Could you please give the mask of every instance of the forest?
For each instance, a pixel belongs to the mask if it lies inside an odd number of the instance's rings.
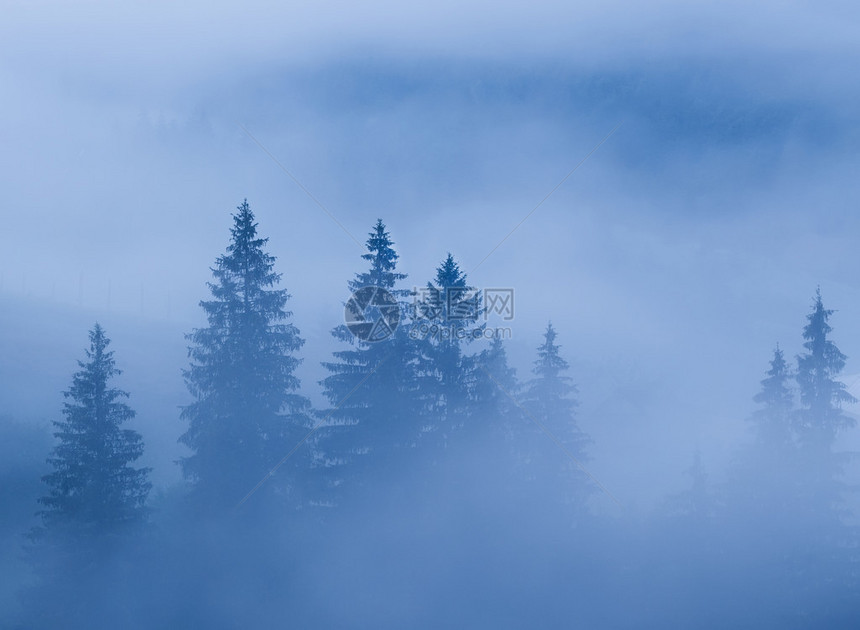
[[[130,428],[140,387],[115,385],[127,362],[111,348],[112,333],[97,322],[80,332],[81,360],[71,367],[62,407],[56,410],[50,443],[4,417],[3,547],[8,558],[3,628],[629,628],[638,627],[755,628],[856,628],[860,622],[858,535],[851,464],[856,454],[840,450],[838,440],[857,424],[844,407],[856,402],[843,380],[847,357],[838,349],[831,306],[813,285],[804,327],[760,360],[761,381],[745,422],[749,438],[737,444],[727,473],[715,482],[696,453],[690,453],[687,486],[646,513],[626,504],[592,469],[594,440],[579,423],[580,390],[569,366],[576,350],[554,326],[566,313],[548,313],[529,367],[513,366],[506,351],[514,290],[474,288],[453,254],[446,253],[427,283],[409,277],[399,265],[395,228],[379,220],[371,226],[353,278],[343,278],[349,296],[342,321],[330,332],[339,349],[321,361],[326,375],[317,384],[299,380],[298,365],[318,357],[292,319],[303,306],[289,294],[289,278],[299,270],[284,268],[270,251],[269,235],[245,200],[234,210],[222,254],[214,252],[207,298],[199,303],[206,325],[186,332],[187,364],[181,374],[189,398],[174,420],[185,455],[176,462],[184,482],[165,488],[154,485],[151,468],[140,464],[148,446],[145,432]]]

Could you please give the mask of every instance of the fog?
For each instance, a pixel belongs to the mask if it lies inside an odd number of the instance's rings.
[[[0,413],[2,420],[2,591],[3,627],[639,627],[644,626],[857,627],[857,482],[860,307],[854,264],[859,233],[856,7],[848,3],[539,3],[337,4],[94,3],[8,2],[0,28],[0,182],[4,191],[0,227]],[[135,414],[121,425],[142,437],[143,454],[127,461],[153,484],[132,523],[70,534],[44,514],[57,430],[96,321],[104,328],[120,374],[111,379]],[[284,305],[297,336],[277,342],[294,367],[231,355],[219,386],[188,383],[192,331],[218,328],[200,302],[215,299],[209,289],[245,198],[280,281],[263,288],[289,291]],[[513,312],[479,314],[486,327],[506,329],[502,348],[517,377],[506,381],[489,367],[489,340],[452,345],[422,335],[413,292],[439,283],[436,271],[450,253],[470,288],[510,290]],[[394,291],[403,309],[397,334],[376,344],[342,335],[346,303],[370,267],[366,242],[380,218],[397,254]],[[261,365],[259,382],[281,382],[277,431],[246,409],[235,415],[221,399]],[[803,383],[804,327],[824,311],[827,337],[847,358],[842,366],[827,349],[811,386]],[[572,390],[558,398],[533,370],[550,321]],[[789,408],[758,400],[777,345],[785,355]],[[225,417],[222,451],[191,437],[189,409],[203,409],[201,436]],[[332,380],[345,350],[360,352],[369,381]],[[240,427],[253,425],[264,438],[253,458]],[[780,416],[786,438],[768,432],[769,412]],[[219,465],[189,473],[193,459]]]

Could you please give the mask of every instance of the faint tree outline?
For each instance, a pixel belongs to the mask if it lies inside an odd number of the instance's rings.
[[[383,365],[393,354],[393,352],[379,361],[375,367],[318,423],[281,459],[235,506],[234,511],[239,510],[243,504],[247,502],[265,483],[316,431],[322,427],[331,416],[334,413]]]
[[[566,448],[554,434],[527,409],[508,392],[491,373],[479,364],[477,367],[483,371],[513,403],[527,415],[562,451],[584,474],[592,480],[599,489],[603,492],[617,505],[622,508],[624,507],[619,500]]]

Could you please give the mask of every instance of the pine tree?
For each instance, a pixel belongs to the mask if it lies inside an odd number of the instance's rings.
[[[516,369],[509,366],[505,347],[500,336],[496,333],[491,340],[490,347],[483,350],[471,359],[469,391],[468,419],[466,429],[468,433],[488,437],[500,438],[506,441],[511,439],[514,422],[522,422],[522,412],[513,401],[517,398],[521,387],[516,377]]]
[[[824,308],[818,289],[811,314],[807,316],[808,322],[803,331],[805,353],[798,357],[797,380],[799,387],[802,408],[797,416],[796,427],[801,444],[808,449],[829,449],[839,431],[854,425],[854,421],[842,412],[842,404],[857,402],[837,378],[845,365],[846,357],[827,336],[833,331],[828,322],[834,311]]]
[[[409,336],[405,300],[410,292],[396,287],[407,275],[396,271],[398,255],[382,220],[378,220],[369,235],[366,253],[361,256],[369,265],[369,269],[348,282],[348,289],[359,303],[356,315],[363,316],[366,309],[369,320],[366,332],[343,324],[332,330],[333,337],[351,347],[334,352],[334,361],[322,363],[331,374],[320,382],[332,408],[323,413],[327,423],[317,433],[317,464],[324,472],[325,487],[319,493],[318,502],[329,505],[341,503],[347,490],[367,483],[373,474],[383,474],[399,463],[415,444],[419,430],[419,385],[415,371],[418,358],[416,343]]]
[[[474,480],[475,501],[484,502],[507,492],[515,479],[514,438],[521,430],[524,422],[530,422],[516,402],[521,389],[515,369],[509,366],[506,349],[500,337],[497,333],[492,338],[489,346],[475,355],[464,358],[466,366],[464,377],[468,379],[468,398],[463,429],[452,445],[452,460],[462,462],[462,477]],[[494,487],[498,493],[489,494]],[[480,466],[473,465],[475,461],[480,462]],[[480,497],[482,493],[488,496]]]
[[[693,461],[690,467],[683,472],[690,477],[690,484],[687,489],[670,497],[667,503],[667,511],[670,516],[684,520],[695,529],[700,529],[708,520],[714,516],[714,503],[709,486],[708,475],[703,464],[700,451],[696,450],[693,457]]]
[[[798,465],[802,474],[802,487],[800,499],[806,510],[807,524],[823,536],[828,526],[837,529],[841,511],[843,485],[840,480],[843,471],[846,455],[832,451],[838,432],[854,425],[854,420],[846,415],[842,409],[843,404],[856,402],[843,383],[837,380],[846,362],[846,357],[828,337],[832,331],[829,320],[834,311],[825,309],[818,290],[803,333],[805,353],[798,356],[796,380],[799,388],[801,407],[794,416],[799,452]]]
[[[42,478],[51,491],[38,501],[46,508],[40,512],[43,523],[42,535],[59,531],[89,538],[107,536],[139,523],[145,518],[145,504],[151,485],[148,480],[149,469],[131,466],[144,452],[143,440],[135,430],[120,428],[136,414],[124,401],[130,394],[109,384],[111,379],[122,372],[116,367],[113,352],[107,349],[110,342],[101,326],[96,324],[89,334],[90,347],[86,352],[87,361],[79,361],[80,371],[74,374],[71,386],[64,394],[63,420],[54,422],[58,443],[48,461],[53,470]]]
[[[766,374],[766,378],[761,381],[761,391],[754,396],[754,401],[762,406],[751,418],[754,428],[756,442],[760,445],[773,449],[782,450],[790,446],[792,441],[791,428],[791,419],[793,408],[793,396],[790,384],[792,375],[781,349],[777,344],[770,362],[770,367]]]
[[[437,270],[434,282],[429,282],[415,305],[415,328],[422,343],[422,360],[419,371],[425,377],[422,383],[425,403],[425,440],[435,450],[447,448],[451,435],[463,427],[468,411],[470,374],[472,367],[471,361],[464,355],[463,346],[482,336],[485,326],[478,323],[483,308],[480,293],[468,284],[467,277],[449,253]]]
[[[254,216],[245,199],[234,215],[230,243],[225,254],[219,257],[213,270],[214,282],[208,283],[213,299],[200,302],[209,324],[187,335],[191,365],[184,373],[187,386],[196,400],[182,410],[181,418],[188,422],[188,429],[179,440],[193,451],[181,461],[183,472],[194,484],[198,496],[212,508],[221,509],[237,505],[301,438],[302,430],[308,426],[309,401],[298,393],[300,383],[294,372],[301,360],[294,355],[304,344],[299,331],[289,320],[292,314],[284,308],[290,296],[286,290],[276,288],[282,276],[274,271],[275,258],[264,250],[268,239],[258,237]],[[284,493],[295,485],[299,458],[294,457],[288,469],[280,469],[275,479],[269,479],[256,494]]]
[[[534,378],[527,384],[522,403],[530,415],[520,428],[521,433],[514,439],[520,450],[520,468],[526,480],[539,483],[560,484],[563,497],[562,502],[578,513],[584,508],[585,497],[591,492],[591,487],[580,466],[587,458],[586,448],[591,440],[577,425],[575,413],[578,404],[575,398],[577,390],[570,377],[565,375],[570,366],[560,355],[560,347],[556,342],[557,333],[549,322],[533,368]],[[540,423],[541,427],[535,426],[535,420]]]
[[[761,406],[749,418],[754,440],[739,452],[730,473],[724,499],[726,506],[737,511],[736,515],[745,526],[761,532],[764,527],[772,535],[791,521],[790,515],[796,500],[798,473],[797,469],[798,459],[797,446],[792,430],[794,412],[794,399],[791,383],[793,376],[781,349],[776,346],[765,377],[761,382],[761,389],[752,399]]]

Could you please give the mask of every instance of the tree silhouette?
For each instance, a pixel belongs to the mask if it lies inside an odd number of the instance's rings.
[[[209,325],[189,333],[191,366],[184,372],[186,384],[196,400],[183,408],[181,417],[188,422],[188,429],[179,439],[193,451],[180,462],[185,476],[195,484],[195,491],[205,504],[218,509],[237,505],[262,479],[267,478],[258,495],[297,491],[298,457],[272,479],[266,476],[301,438],[302,430],[308,426],[309,401],[298,392],[300,383],[294,372],[300,361],[295,355],[304,343],[297,328],[289,320],[291,313],[284,308],[290,296],[285,289],[277,289],[281,276],[274,271],[275,258],[263,250],[268,240],[257,236],[257,224],[246,200],[236,210],[227,253],[219,257],[213,270],[214,282],[208,284],[213,299],[200,302]]]

